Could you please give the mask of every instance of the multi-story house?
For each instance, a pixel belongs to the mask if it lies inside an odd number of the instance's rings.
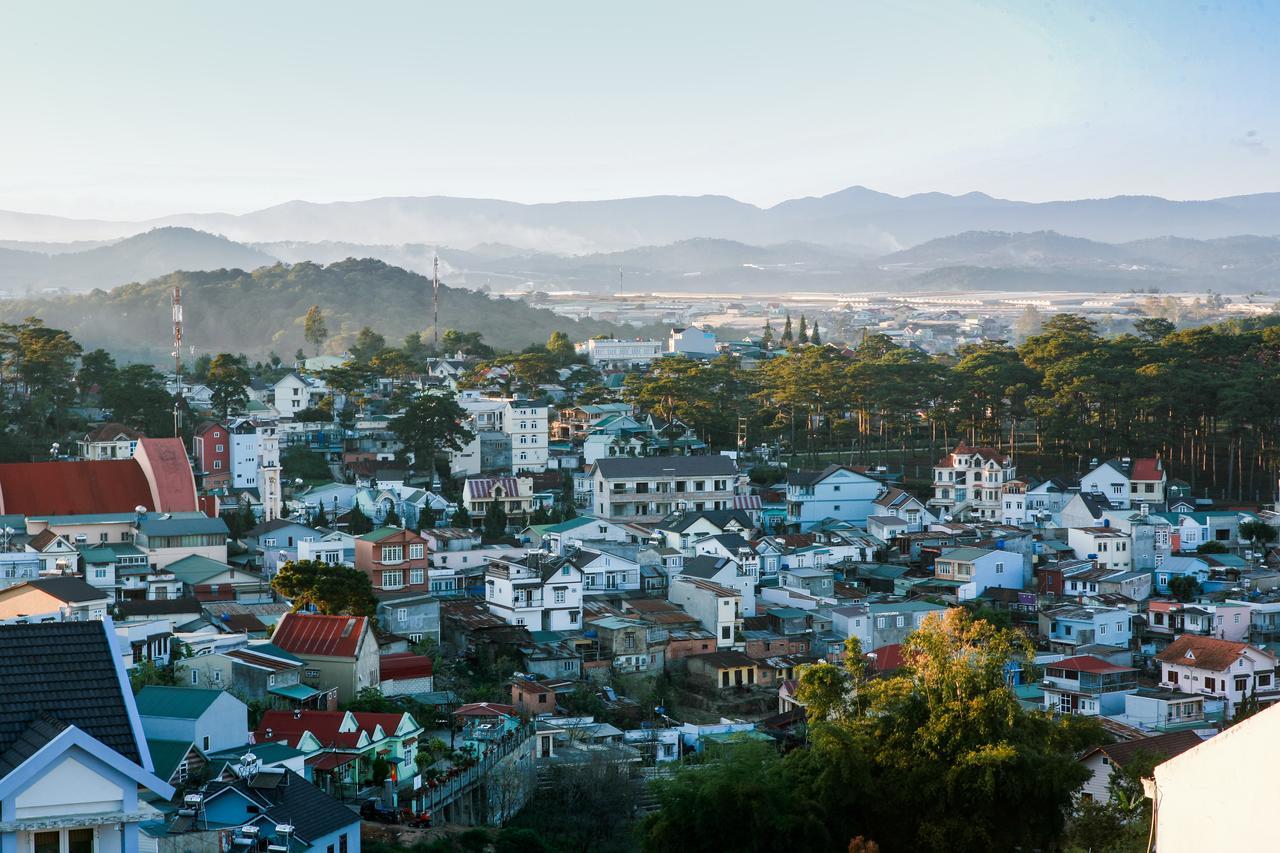
[[[698,621],[701,627],[715,636],[716,649],[728,649],[737,646],[742,624],[741,596],[738,591],[700,577],[680,575],[672,578],[668,590],[668,601],[677,605]]]
[[[1241,522],[1257,519],[1252,513],[1234,511],[1204,511],[1180,513],[1163,513],[1157,514],[1172,525],[1172,551],[1193,552],[1205,543],[1216,542],[1228,548],[1233,548],[1243,544],[1239,540],[1239,526]]]
[[[478,596],[483,594],[485,570],[490,560],[520,557],[526,552],[526,547],[500,544],[487,546],[481,546],[481,535],[468,528],[438,528],[425,529],[422,534],[430,543],[428,580],[432,594],[451,596],[465,593]]]
[[[1128,649],[1132,638],[1132,613],[1120,608],[1067,605],[1040,613],[1040,634],[1048,637],[1051,650],[1071,653],[1080,646],[1095,644]]]
[[[321,379],[301,375],[291,371],[275,383],[272,396],[273,404],[281,417],[292,418],[299,412],[317,405],[330,391]]]
[[[619,417],[631,419],[631,423],[639,423],[633,419],[634,409],[629,403],[612,403],[587,404],[566,408],[559,411],[555,429],[557,439],[581,441],[604,420]]]
[[[1081,478],[1080,487],[1082,493],[1100,494],[1108,498],[1114,506],[1127,510],[1136,504],[1163,505],[1166,499],[1165,488],[1167,477],[1162,460],[1155,458],[1136,458],[1125,457],[1103,461]]]
[[[1044,709],[1055,713],[1088,716],[1110,715],[1123,712],[1125,705],[1125,695],[1137,691],[1137,670],[1131,667],[1119,666],[1091,655],[1081,655],[1047,664],[1041,685],[1044,692]]]
[[[688,327],[672,327],[669,332],[668,339],[668,352],[698,357],[713,357],[718,353],[717,337],[713,331],[695,326]]]
[[[228,424],[227,431],[230,435],[230,453],[231,489],[250,489],[258,487],[258,462],[260,451],[260,439],[259,422],[249,418],[236,418]]]
[[[192,442],[196,473],[205,488],[212,489],[230,486],[232,482],[232,468],[231,435],[227,427],[217,421],[206,421],[197,427],[193,436]]]
[[[1146,600],[1151,594],[1152,576],[1150,571],[1125,571],[1099,566],[1087,559],[1073,563],[1068,563],[1061,568],[1063,587],[1061,594],[1077,598],[1095,595],[1120,594],[1136,602]]]
[[[1187,635],[1205,636],[1237,642],[1247,641],[1250,637],[1252,604],[1246,602],[1200,603],[1189,603],[1162,600],[1148,602],[1148,632],[1171,638]]]
[[[1131,542],[1128,534],[1109,526],[1073,528],[1068,530],[1068,543],[1073,550],[1077,559],[1092,560],[1098,567],[1119,571],[1129,571],[1132,567],[1132,553],[1130,547]]]
[[[88,432],[78,440],[78,455],[81,460],[107,460],[132,458],[136,450],[138,442],[142,436],[138,431],[119,423],[112,422],[102,425]]]
[[[498,558],[491,559],[485,573],[485,601],[489,610],[509,624],[525,626],[533,631],[563,631],[579,629],[582,624],[582,572],[569,558],[549,555],[539,551],[531,551],[520,557]]]
[[[906,532],[921,532],[937,520],[929,511],[923,502],[909,493],[899,488],[889,486],[874,501],[873,515],[901,519],[906,525]]]
[[[406,638],[412,643],[428,640],[440,642],[440,601],[432,593],[421,591],[375,593],[379,599],[376,614],[379,626],[387,633]]]
[[[594,548],[569,545],[563,553],[583,573],[583,595],[602,595],[638,591],[640,587],[640,564],[636,558],[634,548],[629,552],[602,543]]]
[[[137,520],[132,544],[144,553],[153,567],[162,569],[179,560],[192,556],[199,556],[223,564],[227,563],[229,530],[223,518],[211,518],[199,512],[180,513],[146,514]]]
[[[535,502],[532,479],[528,477],[505,476],[469,478],[464,482],[463,497],[463,507],[474,521],[478,522],[483,519],[491,505],[496,503],[509,519],[517,517],[525,517],[533,512]]]
[[[541,472],[546,470],[549,456],[548,408],[545,403],[519,399],[507,400],[503,413],[504,431],[511,439],[511,473]]]
[[[681,563],[678,576],[699,578],[733,590],[740,596],[739,609],[743,616],[756,616],[756,602],[755,587],[758,579],[752,567],[729,558],[706,555],[702,555],[684,559]]]
[[[831,610],[832,626],[837,635],[844,638],[855,637],[860,641],[864,653],[873,652],[886,646],[899,644],[911,633],[919,628],[930,615],[942,615],[948,608],[944,605],[923,601],[862,603],[837,607]]]
[[[733,509],[737,466],[730,457],[716,455],[599,459],[592,468],[594,515],[611,520],[642,523],[655,522],[678,510],[698,512]]]
[[[789,472],[786,479],[786,524],[802,531],[808,531],[827,518],[862,525],[877,509],[875,500],[888,490],[883,484],[844,465],[833,464],[820,471],[807,471],[801,470]]]
[[[1025,521],[1038,526],[1042,526],[1063,509],[1075,492],[1071,486],[1058,478],[1050,478],[1044,481],[1028,486],[1023,490],[1024,500]]]
[[[604,370],[624,370],[635,367],[647,367],[664,353],[665,347],[664,342],[648,339],[623,340],[608,338],[601,338],[575,343],[575,350],[580,355],[585,355],[591,365]]]
[[[1016,477],[1016,467],[1011,456],[989,447],[971,447],[961,444],[934,466],[934,495],[927,504],[941,516],[957,519],[972,518],[983,520],[998,520],[1002,518],[1002,491],[1004,483]]]
[[[301,659],[304,664],[303,683],[322,690],[336,687],[338,702],[350,703],[363,688],[376,686],[379,682],[378,647],[367,617],[316,614],[292,612],[281,617],[271,637],[273,645]]]
[[[383,527],[355,538],[355,566],[370,578],[375,594],[386,592],[428,592],[428,552],[426,539],[413,531],[394,527]]]
[[[1222,701],[1228,718],[1234,714],[1236,706],[1245,698],[1255,696],[1266,702],[1276,697],[1276,655],[1243,642],[1217,639],[1187,634],[1177,639],[1155,657],[1161,668],[1161,686]]]
[[[961,582],[961,586],[957,587],[957,599],[961,601],[971,600],[979,596],[989,588],[1023,589],[1024,585],[1024,556],[1007,551],[970,547],[944,549],[934,563],[934,575],[937,579]]]

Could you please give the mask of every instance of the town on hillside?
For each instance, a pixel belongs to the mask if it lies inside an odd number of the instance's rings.
[[[957,660],[983,659],[957,690],[1004,697],[1006,712],[1057,768],[1051,808],[1062,819],[1021,830],[1024,840],[1073,833],[1145,833],[1136,805],[1152,772],[1170,801],[1249,732],[1274,723],[1280,644],[1280,513],[1258,499],[1275,450],[1216,458],[1217,435],[1182,429],[1195,412],[1132,411],[1131,447],[1116,442],[1109,422],[1062,420],[1044,353],[1070,345],[1116,346],[1067,314],[1019,348],[986,344],[949,365],[887,340],[825,345],[801,325],[746,352],[702,328],[672,328],[668,340],[553,339],[514,356],[482,348],[478,335],[446,354],[417,340],[397,349],[366,329],[357,350],[258,366],[227,353],[169,374],[133,372],[159,389],[159,415],[112,392],[126,368],[85,353],[68,377],[84,431],[30,460],[0,463],[0,834],[41,853],[310,850],[347,853],[482,827],[561,834],[572,808],[598,810],[585,850],[638,823],[658,841],[675,809],[661,792],[690,784],[681,767],[722,768],[819,749],[839,726],[860,739],[883,721],[911,718],[900,697],[947,681]],[[989,374],[995,366],[1029,382],[1017,400]],[[882,815],[862,818],[884,839],[899,831]],[[1256,439],[1224,431],[1234,450]]]

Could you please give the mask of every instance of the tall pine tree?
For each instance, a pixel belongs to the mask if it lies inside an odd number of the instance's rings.
[[[761,344],[763,349],[768,350],[772,347],[774,340],[774,334],[770,322],[767,318],[766,320],[761,338]]]
[[[822,341],[821,340],[818,323],[815,319],[813,326],[812,334],[810,336],[810,342],[815,345],[821,345]]]
[[[809,343],[809,337],[806,325],[806,319],[804,315],[801,315],[799,327],[799,331],[797,340],[799,344],[803,345]]]
[[[780,343],[785,347],[789,347],[794,341],[792,326],[792,322],[788,311],[785,317],[784,327],[780,339]]]

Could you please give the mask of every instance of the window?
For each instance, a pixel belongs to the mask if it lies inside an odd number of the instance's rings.
[[[995,572],[998,574],[1003,574],[1004,570],[1004,562],[997,562],[995,565]]]
[[[425,555],[425,546],[421,543],[409,544],[409,558],[413,560],[423,559]]]
[[[732,630],[731,626],[722,626],[721,631],[721,639],[726,640],[731,639],[732,634]]]
[[[886,617],[880,616],[875,619],[877,629],[881,629],[885,628],[886,624]]]
[[[898,615],[896,618],[896,627],[905,627],[905,617],[902,615]]]
[[[398,571],[383,571],[381,574],[381,586],[384,588],[395,588],[403,585],[403,572]]]
[[[419,568],[417,569],[410,569],[409,576],[409,580],[410,584],[423,584],[425,577],[425,571]]]
[[[1204,689],[1207,691],[1212,692],[1216,689],[1217,683],[1216,679],[1212,677],[1206,677],[1204,680]]]
[[[210,748],[210,740],[208,736],[202,736],[202,750],[207,752]]]
[[[1272,675],[1269,673],[1259,673],[1255,676],[1256,686],[1260,688],[1264,687],[1268,687],[1271,685]]]
[[[841,506],[839,505],[834,505],[833,510],[837,512],[841,510]]]
[[[401,607],[396,609],[396,615],[397,621],[402,623],[408,620],[408,608]]]
[[[566,601],[566,590],[562,587],[556,587],[554,590],[554,603],[558,605],[563,605]]]
[[[1247,676],[1236,676],[1234,681],[1235,687],[1235,691],[1239,693],[1244,693],[1247,689]]]
[[[192,685],[198,685],[199,679],[199,674],[198,670],[192,669],[190,673]]]
[[[348,853],[348,835],[344,833],[339,836],[339,853]]]
[[[381,550],[382,558],[382,563],[397,563],[403,561],[403,555],[404,551],[403,546],[383,546]]]

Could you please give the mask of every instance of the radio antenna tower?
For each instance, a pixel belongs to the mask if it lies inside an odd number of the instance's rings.
[[[173,350],[175,362],[175,408],[174,419],[175,437],[178,436],[181,421],[180,400],[182,393],[181,371],[182,367],[183,309],[181,301],[181,287],[175,286],[172,292]]]
[[[437,355],[439,355],[439,335],[438,320],[439,298],[440,286],[438,272],[438,255],[433,253],[433,345]]]

